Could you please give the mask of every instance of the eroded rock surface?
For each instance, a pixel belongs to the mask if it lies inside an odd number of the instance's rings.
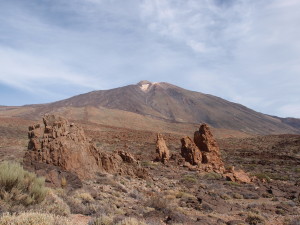
[[[166,163],[170,158],[170,153],[168,148],[162,135],[160,134],[157,135],[156,150],[156,156],[155,160],[158,161],[162,161],[160,162]]]
[[[221,174],[228,180],[236,182],[246,183],[250,183],[251,180],[248,174],[241,170],[235,170],[233,167],[229,170],[225,171],[224,164],[221,157],[220,149],[210,130],[209,126],[206,124],[202,124],[199,129],[199,131],[194,132],[194,142],[190,137],[185,137],[181,139],[182,146],[181,151],[181,155],[186,161],[192,165],[196,165],[199,171],[214,172]],[[190,170],[195,169],[189,167]]]
[[[209,164],[212,168],[213,170],[221,172],[224,172],[224,164],[221,158],[220,150],[218,145],[212,134],[208,125],[206,124],[202,124],[199,129],[199,131],[194,132],[194,141],[196,145],[200,150],[202,154],[202,163],[205,164]]]
[[[199,149],[195,144],[192,139],[188,137],[185,137],[181,139],[182,146],[181,149],[181,154],[184,159],[188,162],[193,165],[200,165],[202,161],[202,155]]]
[[[251,183],[251,179],[247,173],[242,170],[235,170],[235,168],[233,167],[231,168],[227,171],[224,173],[224,178],[225,176],[227,180],[235,182],[247,183]]]
[[[62,177],[62,173],[66,173],[64,177],[69,177],[73,179],[77,177],[81,179],[86,179],[93,178],[97,172],[103,172],[123,174],[137,176],[146,176],[148,173],[139,167],[137,162],[131,154],[124,151],[121,151],[110,153],[98,150],[93,144],[85,135],[83,129],[73,123],[69,123],[66,119],[60,116],[50,115],[45,115],[43,119],[43,125],[37,124],[29,127],[28,138],[29,136],[28,150],[24,157],[24,165],[42,173],[48,180],[56,186],[59,181]]]
[[[82,128],[72,123],[70,123],[63,117],[52,115],[45,115],[43,119],[44,127],[39,124],[29,127],[28,138],[29,136],[28,150],[25,155],[25,162],[27,163],[35,162],[47,164],[59,167],[64,170],[77,174],[82,179],[89,178],[98,170],[97,161],[95,157],[97,154],[97,149],[87,139]]]

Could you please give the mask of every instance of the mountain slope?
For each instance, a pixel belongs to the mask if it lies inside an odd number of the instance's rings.
[[[205,122],[217,128],[221,128],[237,130],[249,133],[265,134],[288,133],[300,133],[300,129],[298,127],[285,123],[283,119],[259,113],[239,104],[230,102],[215,96],[187,90],[167,83],[152,83],[148,81],[142,81],[137,84],[108,90],[94,91],[89,93],[83,94],[64,100],[48,104],[32,106],[39,114],[54,111],[58,111],[64,107],[78,107],[76,108],[91,106],[101,109],[101,107],[126,111],[135,113],[156,119],[162,120],[173,123],[198,123]]]

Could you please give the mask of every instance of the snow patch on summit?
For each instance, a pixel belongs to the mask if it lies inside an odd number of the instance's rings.
[[[145,91],[143,92],[147,91],[150,85],[151,84],[142,84],[140,87],[142,91]]]

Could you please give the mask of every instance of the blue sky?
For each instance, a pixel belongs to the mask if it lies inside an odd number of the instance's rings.
[[[0,105],[19,105],[51,102],[94,90],[108,89],[136,83],[143,79],[155,82],[165,81],[192,90],[215,95],[246,106],[263,113],[285,117],[300,117],[300,0],[294,0],[122,0],[0,0]]]

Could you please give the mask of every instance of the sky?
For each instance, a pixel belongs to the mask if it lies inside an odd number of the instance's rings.
[[[217,96],[233,102],[239,103],[262,113],[284,117],[300,117],[300,0],[294,0],[83,0],[0,0],[0,105],[20,105],[52,102],[95,90],[109,89],[137,83],[141,80],[147,80],[155,82],[168,82],[187,89]]]

